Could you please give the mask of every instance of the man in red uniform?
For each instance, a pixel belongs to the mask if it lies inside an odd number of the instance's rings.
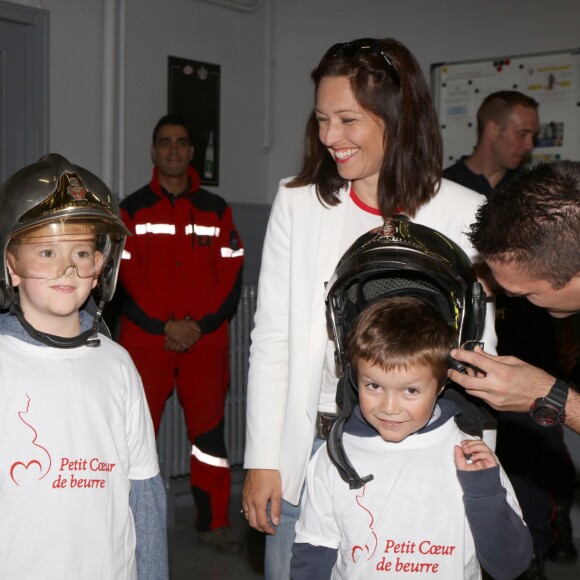
[[[190,164],[194,153],[187,125],[177,116],[169,115],[160,119],[154,130],[151,156],[154,166],[151,182],[126,198],[121,205],[122,217],[131,234],[125,247],[120,276],[124,296],[119,341],[130,353],[142,377],[155,428],[157,433],[166,400],[175,387],[183,407],[192,448],[191,461],[191,484],[197,509],[196,526],[201,542],[214,546],[221,552],[234,553],[241,551],[242,545],[231,532],[228,514],[230,491],[230,471],[224,441],[224,405],[229,383],[228,319],[235,312],[239,296],[243,258],[243,248],[232,218],[231,209],[222,198],[201,188],[199,175]]]

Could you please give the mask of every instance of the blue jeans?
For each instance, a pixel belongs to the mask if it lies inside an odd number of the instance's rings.
[[[265,559],[264,564],[265,580],[290,580],[290,571],[291,551],[295,536],[295,526],[300,515],[302,496],[304,489],[304,485],[300,497],[299,504],[295,506],[282,499],[280,522],[275,528],[277,533],[273,536],[267,535],[266,538]],[[315,436],[313,445],[312,454],[317,451],[325,441]]]

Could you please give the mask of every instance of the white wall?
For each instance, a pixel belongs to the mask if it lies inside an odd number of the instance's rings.
[[[149,181],[151,170],[149,151],[152,130],[157,119],[167,111],[167,59],[169,55],[221,65],[221,102],[220,125],[221,140],[220,161],[220,188],[211,188],[235,202],[265,201],[267,157],[263,149],[263,128],[265,60],[264,52],[265,12],[264,7],[255,13],[245,13],[193,0],[127,0],[126,121],[126,194]]]
[[[171,55],[220,64],[222,68],[221,107],[221,186],[213,189],[233,202],[270,203],[280,178],[295,172],[300,158],[304,124],[313,101],[309,74],[330,44],[363,36],[392,36],[404,42],[415,54],[427,75],[432,63],[568,49],[580,45],[577,31],[580,18],[579,0],[559,0],[531,5],[528,0],[483,0],[467,2],[460,0],[267,0],[258,12],[245,13],[195,0],[116,0],[126,6],[126,41],[124,119],[123,128],[124,180],[118,188],[123,196],[147,181],[150,175],[149,146],[153,124],[167,109],[167,57]],[[45,8],[50,11],[50,148],[101,174],[104,166],[102,150],[103,104],[103,0],[12,0],[18,3]],[[271,110],[271,148],[263,148],[266,110]],[[269,22],[273,33],[271,67],[267,68],[266,35]],[[267,71],[271,69],[271,100],[265,101]]]
[[[275,43],[276,65],[274,133],[274,144],[268,166],[269,194],[273,195],[278,179],[295,171],[300,155],[304,124],[313,102],[309,74],[328,47],[334,43],[362,37],[394,37],[408,46],[416,56],[427,76],[432,63],[525,54],[570,49],[580,46],[578,27],[580,20],[580,2],[576,0],[555,0],[549,3],[531,3],[527,0],[471,0],[411,0],[331,0],[323,1],[301,0],[277,0],[276,5],[276,30]]]
[[[86,167],[98,175],[102,167],[101,148],[102,96],[102,0],[85,0],[78,2],[67,0],[51,0],[42,4],[48,5],[50,16],[49,49],[50,53],[49,76],[50,93],[49,98],[49,149],[62,154],[73,162]]]

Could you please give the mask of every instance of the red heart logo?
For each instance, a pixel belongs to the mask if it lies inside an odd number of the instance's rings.
[[[13,481],[16,485],[20,486],[20,482],[24,483],[26,481],[32,479],[39,480],[42,472],[42,467],[39,461],[35,460],[31,460],[31,461],[27,463],[19,462],[15,462],[11,467],[10,472],[10,476]],[[36,466],[38,470],[38,474],[35,478],[34,472],[28,472],[28,469],[32,466]]]

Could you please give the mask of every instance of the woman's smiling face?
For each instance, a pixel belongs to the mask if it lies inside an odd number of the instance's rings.
[[[360,106],[356,99],[348,77],[326,77],[321,80],[317,91],[315,112],[319,128],[319,137],[335,161],[340,176],[347,180],[355,182],[362,181],[365,187],[369,186],[377,190],[379,174],[385,154],[386,146],[385,126],[382,120]]]

